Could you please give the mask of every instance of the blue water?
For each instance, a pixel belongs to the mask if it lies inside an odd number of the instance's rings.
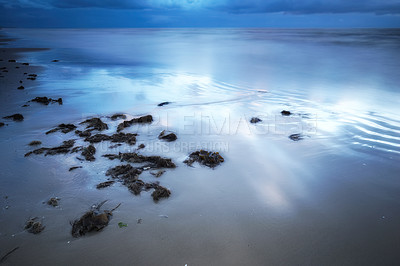
[[[63,106],[32,106],[21,110],[22,101],[2,103],[1,113],[24,112],[23,130],[14,123],[1,130],[2,159],[8,164],[2,175],[3,194],[15,195],[15,203],[22,211],[0,221],[7,228],[1,236],[2,243],[10,243],[10,235],[19,227],[9,225],[13,221],[23,221],[25,217],[42,211],[42,200],[54,194],[61,197],[64,204],[63,213],[58,216],[46,209],[50,233],[40,237],[47,241],[29,251],[22,250],[26,255],[43,254],[42,249],[54,246],[57,252],[42,259],[35,257],[39,264],[54,264],[65,259],[66,250],[79,255],[80,249],[94,243],[107,243],[102,251],[90,246],[89,260],[96,263],[109,262],[127,264],[134,257],[139,265],[160,264],[181,265],[266,265],[324,265],[328,264],[371,265],[397,264],[400,260],[398,255],[400,211],[400,107],[400,29],[287,30],[280,29],[6,29],[2,32],[18,40],[3,47],[36,48],[50,48],[46,51],[23,53],[22,60],[41,67],[37,81],[25,91],[27,100],[37,96],[63,97]],[[99,116],[110,125],[110,133],[116,125],[108,116],[118,112],[134,116],[151,113],[156,120],[150,127],[132,127],[129,132],[139,133],[139,139],[148,146],[142,153],[166,155],[178,163],[178,168],[159,181],[170,188],[174,196],[158,204],[151,203],[148,196],[134,197],[123,187],[111,188],[105,192],[93,189],[93,185],[102,181],[109,162],[100,158],[91,164],[85,163],[84,171],[76,174],[56,172],[61,167],[67,168],[78,161],[72,156],[22,158],[31,149],[25,145],[35,138],[54,146],[73,135],[45,136],[43,132],[60,123],[77,123],[90,116]],[[68,223],[60,215],[73,219],[93,203],[105,198],[124,203],[109,228],[100,234],[66,244],[70,240]],[[222,167],[211,170],[200,167],[190,168],[181,163],[190,152],[200,148],[220,151],[226,159]],[[165,127],[177,133],[179,142],[169,144],[161,143],[156,137]],[[33,245],[37,240],[25,235],[20,235],[11,243]],[[129,223],[126,233],[115,227],[120,220]],[[299,133],[305,138],[295,143],[287,137]],[[106,144],[97,146],[99,154],[109,152]],[[248,122],[255,115],[263,120],[255,125]],[[294,114],[285,118],[279,113],[287,109]],[[172,103],[160,108],[156,104],[166,101]],[[143,218],[144,225],[135,225],[137,218]],[[22,194],[31,199],[31,204],[26,203]],[[60,222],[66,228],[58,232]],[[21,178],[31,171],[33,176]],[[51,165],[47,171],[41,167]],[[78,257],[71,262],[79,263]]]

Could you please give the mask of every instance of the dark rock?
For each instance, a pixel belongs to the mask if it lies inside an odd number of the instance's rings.
[[[84,131],[76,130],[75,133],[76,134],[81,137],[89,137],[91,136],[91,132],[87,130]]]
[[[211,152],[203,150],[199,150],[201,151],[197,151],[190,154],[188,159],[187,159],[183,162],[189,166],[192,166],[193,162],[197,162],[208,167],[213,168],[224,162],[224,158],[217,152]]]
[[[290,139],[294,141],[298,141],[304,139],[304,136],[301,134],[293,134],[289,136]]]
[[[284,110],[280,112],[282,113],[281,114],[284,116],[290,116],[291,114],[291,112],[289,111]]]
[[[158,138],[169,142],[175,141],[177,138],[176,134],[172,132],[167,132],[164,130],[159,134]]]
[[[24,82],[21,80],[18,82],[21,84]]]
[[[40,141],[33,141],[28,144],[31,146],[35,146],[40,145],[43,143]]]
[[[21,107],[29,107],[31,105],[25,104]]]
[[[150,123],[153,121],[153,117],[151,115],[148,115],[137,118],[133,118],[133,119],[128,121],[124,121],[118,125],[117,130],[117,132],[119,132],[124,129],[124,128],[129,127],[134,124],[137,124]]]
[[[20,86],[16,89],[20,90],[24,90],[24,86]]]
[[[36,80],[36,78],[34,77],[29,77],[26,79],[31,80]]]
[[[158,106],[162,106],[170,104],[172,102],[163,102],[159,104],[158,105]]]
[[[52,62],[59,62],[59,60],[55,59],[56,60],[52,60]]]
[[[82,166],[75,166],[68,169],[70,170],[68,171],[72,171],[76,169],[82,168]]]
[[[250,123],[257,123],[262,121],[262,120],[256,117],[252,117],[250,121]]]
[[[15,62],[17,61],[13,59],[9,59],[11,60],[8,60],[8,62]]]
[[[145,145],[143,143],[139,145],[137,149],[138,150],[145,148]]]
[[[36,102],[44,105],[48,105],[50,103],[59,103],[59,105],[62,105],[63,103],[62,98],[58,98],[57,100],[51,98],[45,97],[37,97],[33,99],[32,98],[31,102]]]
[[[170,190],[169,190],[166,188],[161,186],[157,186],[152,194],[153,200],[156,202],[160,200],[162,198],[168,198],[171,194]]]
[[[81,154],[83,156],[84,156],[86,161],[95,161],[95,159],[94,155],[96,152],[96,150],[94,146],[92,145],[87,146],[89,147],[83,148],[83,150]]]
[[[7,73],[8,71],[9,70],[4,70],[1,72]]]
[[[92,119],[88,119],[80,123],[81,124],[87,124],[86,129],[91,131],[96,130],[101,131],[106,130],[108,129],[108,125],[106,123],[102,122],[100,118],[90,118]]]
[[[8,116],[2,118],[8,119],[11,119],[15,121],[23,121],[24,119],[23,115],[19,114],[15,114]]]
[[[0,122],[0,127],[3,127],[5,124],[2,122]]]
[[[45,228],[42,224],[42,223],[36,220],[39,218],[35,217],[28,220],[25,225],[25,228],[29,233],[38,234],[44,230]]]
[[[59,205],[59,201],[60,199],[56,197],[54,197],[50,198],[47,202],[47,204],[53,206],[53,207],[57,207]]]
[[[37,74],[30,74],[27,76],[32,77],[37,77]]]
[[[29,65],[29,63],[22,63],[22,65],[30,66]]]
[[[114,181],[107,181],[105,182],[100,183],[95,187],[98,189],[100,189],[108,187],[114,184],[116,182]]]
[[[126,119],[126,115],[124,114],[115,114],[111,116],[111,119],[114,121],[120,119]]]
[[[46,132],[46,134],[54,133],[55,132],[60,131],[65,134],[70,132],[76,129],[77,127],[75,125],[71,124],[63,124],[65,123],[58,125],[57,127],[53,129]]]

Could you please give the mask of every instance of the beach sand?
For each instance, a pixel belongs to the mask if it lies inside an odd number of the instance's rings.
[[[290,105],[285,103],[295,97],[278,95],[275,102],[266,90],[246,91],[221,83],[213,83],[211,79],[178,74],[175,83],[169,83],[171,75],[167,75],[166,82],[151,88],[146,79],[137,82],[119,74],[119,66],[112,67],[107,64],[99,65],[95,58],[78,60],[75,66],[51,61],[59,57],[41,57],[42,64],[35,64],[28,60],[35,53],[47,52],[46,48],[0,48],[0,68],[9,72],[0,72],[1,98],[1,117],[19,113],[25,117],[23,122],[0,119],[5,125],[0,128],[1,174],[0,258],[17,247],[5,260],[5,265],[264,265],[327,265],[331,264],[366,265],[390,264],[399,260],[397,248],[400,239],[398,202],[400,202],[397,155],[376,152],[366,155],[364,150],[356,151],[338,142],[336,136],[307,132],[301,141],[292,141],[287,130],[280,134],[267,134],[258,132],[266,129],[267,116],[259,116],[264,120],[256,124],[245,123],[260,113],[253,110],[244,116],[240,112],[260,105],[282,120],[281,110],[291,110],[296,118],[300,117],[293,109],[304,110],[305,101]],[[96,161],[79,161],[80,154],[71,153],[52,156],[40,154],[25,157],[26,153],[41,147],[54,147],[74,138],[76,146],[89,144],[72,132],[45,134],[60,123],[72,123],[81,130],[87,126],[78,124],[92,117],[100,117],[110,128],[97,133],[114,134],[122,121],[149,114],[155,119],[150,125],[128,127],[123,132],[138,133],[136,144],[111,148],[112,142],[94,143]],[[158,182],[172,192],[169,198],[154,202],[151,189],[136,197],[121,181],[103,189],[96,189],[96,185],[108,180],[107,169],[121,164],[118,159],[110,160],[101,155],[120,152],[139,152],[145,156],[157,155],[169,158],[178,166],[157,177],[144,170],[140,177],[145,182]],[[121,207],[115,210],[108,226],[101,231],[75,239],[71,234],[71,223],[92,207],[106,200],[104,208],[109,210],[121,203]],[[182,162],[198,147],[218,151],[226,160],[214,169],[195,164],[191,168]],[[41,233],[34,235],[24,230],[25,222],[35,216],[45,227]],[[223,131],[227,121],[223,115],[229,111],[236,126],[231,134],[212,134],[213,131]],[[27,101],[44,96],[63,99],[63,105],[56,103],[44,105]],[[164,128],[177,133],[177,141],[167,142],[157,138]],[[182,83],[193,93],[188,96],[180,91],[172,93],[168,91]],[[59,206],[53,207],[46,204],[48,199],[59,197]],[[122,112],[128,118],[112,120],[111,115]],[[35,147],[29,146],[30,141],[41,141],[43,145]],[[185,133],[181,128],[194,128],[194,133]],[[215,119],[210,126],[208,114],[215,114]],[[37,75],[36,80],[28,80],[29,74]],[[172,103],[161,107],[156,105],[165,101]],[[144,93],[154,90],[153,98]],[[12,38],[0,37],[11,44]],[[137,151],[142,142],[147,147]],[[128,73],[134,77],[143,73]],[[70,167],[82,167],[71,171]],[[69,52],[63,50],[62,56]]]

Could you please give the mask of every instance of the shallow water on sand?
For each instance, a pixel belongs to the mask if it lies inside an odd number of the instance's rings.
[[[36,81],[22,92],[11,89],[1,101],[1,116],[20,112],[26,117],[23,123],[12,123],[0,129],[0,141],[2,166],[0,193],[2,200],[0,242],[0,256],[17,245],[21,248],[6,261],[15,264],[48,265],[61,264],[88,264],[153,265],[219,265],[358,264],[373,265],[394,264],[400,261],[397,248],[400,243],[400,118],[398,105],[400,98],[400,30],[278,30],[256,29],[174,29],[42,30],[6,29],[2,32],[18,40],[4,47],[51,48],[47,51],[24,53],[21,60],[43,67]],[[126,132],[139,133],[138,142],[146,144],[143,154],[171,157],[179,166],[156,179],[173,192],[170,198],[154,203],[147,191],[136,197],[120,184],[98,191],[95,185],[106,180],[105,171],[118,163],[99,157],[104,153],[135,150],[125,145],[110,151],[108,143],[97,144],[96,161],[80,163],[73,155],[23,157],[31,148],[26,144],[33,140],[41,140],[44,146],[55,146],[67,139],[76,138],[72,133],[45,135],[46,131],[61,123],[79,123],[88,117],[99,116],[111,127],[107,133],[114,132],[119,121],[113,122],[107,117],[119,111],[133,116],[152,114],[155,120],[150,126],[130,127]],[[109,209],[122,202],[107,228],[100,233],[77,239],[71,238],[69,221],[77,218],[93,204],[106,199]],[[213,170],[196,165],[191,168],[182,163],[189,153],[200,148],[219,151],[226,161]],[[41,216],[47,229],[37,236],[23,232],[23,223],[31,216]],[[32,103],[26,108],[19,107],[36,96],[63,97],[64,105],[40,106]],[[166,143],[156,139],[162,129],[172,130],[179,136],[176,142]],[[53,196],[61,197],[60,208],[47,207],[42,202]],[[304,139],[295,143],[287,136],[300,132]],[[263,121],[254,125],[248,122],[255,115]],[[286,118],[279,113],[287,109],[294,114]],[[82,165],[82,169],[68,172],[69,166]],[[156,181],[148,172],[142,178],[147,181]],[[172,103],[158,108],[157,103],[166,101]],[[120,221],[128,224],[127,228],[117,228]]]

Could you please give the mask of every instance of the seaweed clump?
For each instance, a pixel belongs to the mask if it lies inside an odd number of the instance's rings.
[[[155,182],[147,183],[139,179],[138,179],[143,170],[140,168],[135,168],[129,164],[124,165],[120,165],[109,169],[106,173],[106,175],[118,180],[125,186],[135,195],[140,195],[141,192],[145,190],[147,191],[151,189],[156,189],[152,194],[153,200],[157,201],[161,198],[169,197],[171,193],[169,190],[159,185],[159,182]],[[98,184],[97,187],[98,189],[112,185],[115,181],[108,181]]]
[[[23,115],[21,114],[14,114],[12,115],[3,117],[3,118],[8,119],[12,119],[14,121],[23,121],[24,119]]]
[[[37,221],[38,218],[36,217],[32,218],[31,218],[26,222],[25,227],[25,228],[29,233],[38,234],[44,230],[45,228],[40,221]]]
[[[54,197],[50,198],[47,202],[47,204],[51,206],[56,207],[59,205],[59,201],[60,199],[56,197]]]
[[[111,116],[111,120],[116,121],[114,120],[122,119],[126,119],[126,115],[124,114],[115,114]]]
[[[224,162],[224,158],[217,152],[211,152],[203,150],[199,150],[201,151],[196,151],[190,154],[188,159],[185,160],[184,163],[191,167],[194,162],[197,162],[208,167],[213,168],[214,168]]]
[[[290,139],[294,141],[298,141],[304,139],[304,136],[301,134],[296,133],[298,134],[293,134],[289,136],[289,140]]]
[[[70,166],[69,171],[72,171],[83,167],[81,166],[73,166],[75,167],[71,167]]]
[[[51,148],[47,148],[45,147],[34,150],[25,154],[25,157],[29,156],[32,154],[41,154],[45,153],[45,156],[49,155],[64,154],[69,153],[74,145],[75,144],[75,140],[67,140],[69,141],[64,141],[62,145],[55,147]]]
[[[252,117],[250,121],[250,123],[257,123],[262,121],[262,120],[256,117]]]
[[[104,141],[109,141],[113,142],[118,143],[124,142],[130,145],[135,145],[136,143],[136,138],[137,134],[129,133],[118,133],[111,135],[111,136],[103,134],[96,134],[85,138],[85,141],[92,143],[98,143]]]
[[[103,201],[103,202],[97,205],[93,205],[90,211],[87,212],[78,219],[72,223],[72,228],[71,233],[73,237],[79,237],[84,235],[89,232],[94,231],[100,231],[108,225],[110,220],[112,216],[112,212],[122,204],[117,205],[115,208],[110,211],[106,210],[100,211],[101,206],[107,201]]]
[[[139,118],[134,118],[130,120],[126,121],[124,121],[118,125],[117,130],[117,132],[119,132],[125,128],[132,126],[134,124],[139,124],[150,123],[153,121],[153,117],[150,115],[145,115],[147,116],[137,117]]]
[[[170,104],[172,102],[161,102],[163,103],[159,103],[157,106],[161,107],[162,106]]]
[[[166,188],[161,186],[157,186],[153,192],[152,194],[153,200],[157,202],[158,201],[162,198],[168,198],[171,194],[170,190],[169,190]]]
[[[62,98],[54,99],[46,97],[37,97],[33,99],[32,98],[31,102],[35,102],[45,105],[49,105],[51,103],[59,103],[57,104],[62,105],[63,103]],[[31,76],[30,74],[29,76]]]
[[[40,141],[32,141],[27,145],[34,146],[40,145],[43,143]]]
[[[100,183],[95,187],[98,189],[100,189],[108,187],[114,184],[116,182],[114,181],[106,181],[101,183]]]
[[[168,132],[164,130],[159,134],[158,138],[162,140],[164,140],[170,142],[175,141],[177,138],[176,134],[172,132]]]
[[[137,181],[139,176],[142,172],[142,170],[138,168],[135,168],[129,164],[125,164],[127,165],[121,165],[111,168],[106,172],[106,176],[110,176],[115,179],[119,179],[121,181],[125,184]]]
[[[118,159],[122,162],[139,163],[144,163],[146,162],[151,164],[147,167],[159,169],[160,168],[174,168],[177,166],[171,161],[173,160],[169,158],[165,158],[158,156],[148,156],[140,155],[136,153],[120,153],[118,154],[109,154],[103,155],[103,157],[107,157],[111,160]]]
[[[90,161],[95,161],[95,159],[94,154],[96,153],[96,149],[93,145],[89,145],[89,146],[82,149],[82,151],[81,155],[84,156],[85,160]]]
[[[100,118],[90,118],[92,119],[88,119],[80,123],[81,124],[85,124],[87,125],[86,128],[88,131],[98,130],[99,131],[107,130],[108,129],[108,125],[106,123],[102,122]]]
[[[53,133],[59,131],[65,134],[70,132],[76,129],[77,127],[75,125],[71,124],[67,124],[61,123],[63,124],[60,124],[55,128],[48,131],[45,133],[48,134]]]

